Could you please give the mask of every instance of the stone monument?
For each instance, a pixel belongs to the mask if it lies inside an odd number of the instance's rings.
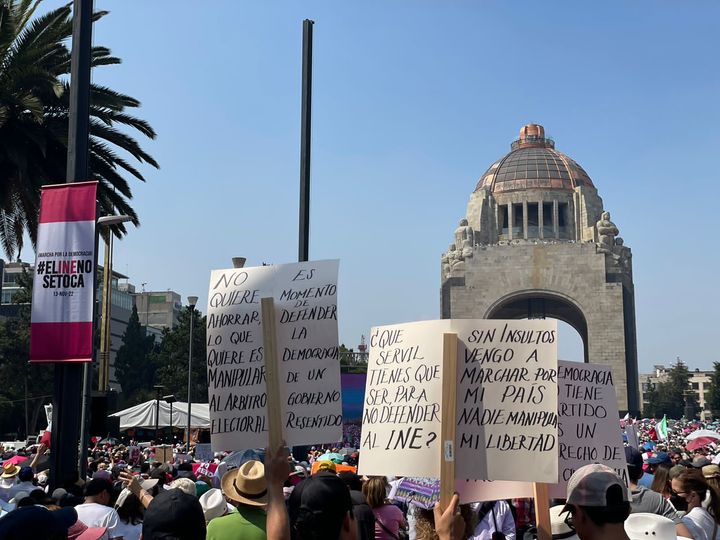
[[[542,125],[530,124],[522,128],[509,153],[495,163],[483,174],[470,198],[465,216],[454,233],[454,241],[441,260],[441,311],[443,318],[534,318],[553,317],[572,325],[583,339],[585,361],[611,366],[620,411],[639,412],[638,379],[634,297],[631,250],[626,246],[587,173],[572,159],[555,149],[554,141],[546,137]]]

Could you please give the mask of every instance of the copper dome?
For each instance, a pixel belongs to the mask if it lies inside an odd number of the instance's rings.
[[[545,137],[544,128],[536,124],[529,124],[520,129],[520,138],[511,144],[511,152],[492,165],[482,176],[477,184],[476,191],[484,187],[496,193],[532,189],[557,189],[573,191],[576,186],[587,186],[594,187],[591,179],[581,166],[564,154],[555,150],[553,140]]]

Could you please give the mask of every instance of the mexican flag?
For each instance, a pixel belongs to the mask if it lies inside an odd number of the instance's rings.
[[[657,423],[656,429],[659,440],[667,440],[668,436],[668,432],[666,415],[664,415],[662,420]]]

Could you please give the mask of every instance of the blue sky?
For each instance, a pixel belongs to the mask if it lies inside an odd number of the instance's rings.
[[[231,256],[244,255],[250,265],[291,262],[297,258],[301,20],[315,19],[311,232],[311,259],[340,258],[339,319],[341,341],[352,347],[374,325],[439,317],[439,262],[481,173],[508,150],[523,123],[541,122],[560,150],[578,161],[590,175],[634,257],[640,370],[681,357],[692,367],[707,368],[720,359],[714,346],[720,296],[717,285],[718,168],[714,166],[720,143],[720,79],[716,41],[720,3],[624,2],[437,1],[287,2],[96,0],[96,7],[112,11],[95,27],[94,42],[111,48],[124,64],[95,70],[94,80],[141,99],[140,116],[151,122],[159,138],[144,145],[161,164],[161,170],[146,169],[148,184],[134,183],[134,203],[143,225],[115,245],[115,268],[151,290],[174,289],[184,296],[197,293],[205,306],[210,270],[229,266]],[[580,337],[567,330],[561,333],[560,356],[581,360]]]

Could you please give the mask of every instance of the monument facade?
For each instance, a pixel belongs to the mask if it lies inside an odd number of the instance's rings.
[[[555,149],[554,141],[545,137],[544,127],[530,123],[521,129],[519,139],[512,143],[510,152],[495,163],[483,174],[469,200],[465,217],[460,221],[448,250],[441,258],[441,312],[443,318],[537,318],[552,317],[566,322],[577,330],[583,340],[585,361],[611,366],[620,411],[639,412],[637,355],[632,254],[621,238],[590,177],[575,161]]]

